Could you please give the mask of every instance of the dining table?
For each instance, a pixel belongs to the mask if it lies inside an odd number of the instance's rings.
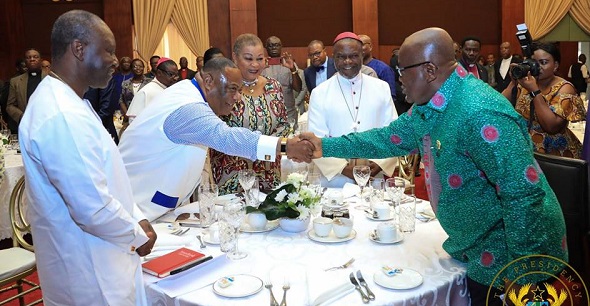
[[[3,178],[0,184],[0,240],[6,239],[12,237],[12,230],[9,212],[9,206],[11,194],[18,181],[24,174],[24,168],[21,154],[16,152],[18,150],[4,148],[3,160],[0,162],[4,162],[4,169]]]
[[[149,305],[271,305],[270,290],[280,303],[286,293],[285,305],[364,305],[362,298],[349,278],[359,270],[375,297],[366,305],[470,305],[466,281],[466,266],[448,255],[441,246],[448,236],[436,218],[417,218],[414,232],[402,234],[395,243],[385,243],[375,240],[373,235],[378,225],[392,220],[377,220],[361,208],[365,204],[356,196],[345,198],[343,207],[348,209],[353,225],[351,235],[342,239],[320,238],[313,235],[313,222],[303,231],[294,233],[283,230],[276,221],[269,222],[263,230],[253,231],[244,224],[238,239],[238,250],[248,253],[244,259],[230,260],[220,250],[219,245],[206,239],[204,249],[196,237],[206,238],[210,236],[209,229],[193,227],[171,245],[183,245],[214,257],[206,263],[172,276],[160,278],[144,273],[144,284]],[[163,222],[154,224],[158,237],[166,245],[155,245],[154,250],[161,248],[163,254],[170,244],[174,224]],[[417,199],[416,213],[431,210],[429,201]],[[227,292],[220,288],[222,281],[237,280]],[[331,267],[342,266],[349,261],[353,262],[344,268],[326,270]],[[327,193],[339,190],[328,189]],[[393,274],[385,275],[393,270]]]

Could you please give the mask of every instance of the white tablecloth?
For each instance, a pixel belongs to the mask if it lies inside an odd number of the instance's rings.
[[[402,243],[387,245],[377,244],[369,239],[369,233],[380,223],[366,218],[363,211],[349,207],[354,221],[354,229],[357,233],[356,238],[346,242],[331,244],[315,242],[308,238],[306,231],[299,233],[287,233],[280,228],[264,233],[241,233],[239,240],[239,248],[249,254],[245,259],[234,261],[229,260],[223,256],[172,281],[168,280],[155,282],[155,278],[145,274],[146,288],[149,304],[154,305],[269,305],[269,291],[265,289],[251,296],[240,298],[229,298],[218,296],[213,292],[211,284],[220,277],[241,274],[251,274],[265,281],[270,279],[274,286],[274,293],[280,303],[283,281],[287,278],[291,287],[287,296],[288,306],[310,305],[318,295],[335,286],[349,282],[348,275],[360,269],[377,299],[369,305],[468,305],[469,301],[465,275],[465,266],[453,259],[442,249],[442,243],[447,237],[437,220],[424,223],[417,221],[416,232],[406,235]],[[383,265],[413,269],[424,275],[424,283],[416,288],[407,290],[392,290],[378,286],[373,280],[374,273],[379,273]],[[356,290],[337,300],[329,305],[362,305],[360,295]],[[351,258],[356,258],[354,264],[347,269],[328,272],[323,272],[326,268],[343,264]],[[195,228],[189,232],[194,237],[202,230]],[[218,246],[209,245],[206,249],[213,248],[218,249]],[[418,205],[428,205],[427,201]]]
[[[9,204],[11,193],[17,182],[24,174],[24,169],[21,154],[16,154],[16,150],[9,150],[4,154],[5,168],[4,178],[0,186],[0,240],[12,237],[12,232],[9,214]]]

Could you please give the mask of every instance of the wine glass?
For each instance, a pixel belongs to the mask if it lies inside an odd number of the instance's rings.
[[[220,239],[222,243],[222,251],[226,251],[228,259],[238,260],[246,257],[248,254],[244,252],[240,252],[238,248],[238,240],[240,228],[246,215],[246,204],[242,201],[236,201],[234,202],[230,202],[225,204],[222,211],[220,226]]]
[[[385,182],[385,189],[393,204],[391,204],[394,208],[395,214],[393,215],[397,216],[402,197],[404,193],[406,188],[404,179],[399,177],[394,177],[392,178],[388,178]],[[397,224],[397,219],[396,222]]]
[[[354,166],[353,169],[353,175],[356,182],[359,185],[360,189],[360,197],[362,202],[366,202],[366,201],[363,196],[364,188],[368,181],[370,177],[371,172],[370,167],[365,165],[366,166]],[[361,205],[356,207],[357,208],[364,209],[368,207],[365,205]]]
[[[256,173],[251,169],[243,169],[238,172],[238,180],[241,186],[244,191],[244,195],[247,202],[248,203],[250,203],[250,190],[254,184],[256,179]]]

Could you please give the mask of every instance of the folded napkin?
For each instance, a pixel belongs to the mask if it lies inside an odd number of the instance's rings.
[[[313,161],[318,168],[322,174],[327,180],[331,180],[337,175],[341,173],[344,168],[348,165],[348,161],[345,159],[329,157],[330,158],[320,158]]]
[[[360,193],[360,188],[358,185],[350,183],[346,183],[343,187],[342,190],[342,194],[344,199],[359,195]]]
[[[307,275],[310,304],[316,306],[323,305],[327,305],[354,291],[354,287],[349,279],[350,270],[324,271],[321,270],[317,271],[308,271]]]
[[[427,221],[437,218],[430,204],[430,202],[426,201],[423,200],[422,203],[417,203],[416,206],[416,217],[421,220],[424,219],[428,219]]]
[[[170,234],[179,227],[175,226],[170,223],[157,223],[152,225],[157,234],[157,239],[154,246],[153,250],[164,249],[170,249],[170,247],[180,247],[185,246],[193,242],[197,233],[197,229],[191,229],[187,232],[181,236],[174,235]]]

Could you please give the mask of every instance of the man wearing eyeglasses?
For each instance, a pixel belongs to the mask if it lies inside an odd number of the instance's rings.
[[[308,55],[311,65],[304,70],[304,75],[306,86],[310,92],[317,86],[334,75],[336,71],[334,65],[334,61],[327,56],[323,42],[319,40],[312,40],[308,46]]]
[[[127,115],[130,123],[151,103],[152,99],[161,93],[168,87],[176,83],[179,79],[178,68],[176,63],[171,59],[165,57],[161,57],[156,65],[155,78],[141,89],[137,93],[134,97],[127,112]]]
[[[353,32],[343,32],[336,37],[334,41],[333,57],[337,73],[325,82],[319,85],[311,94],[308,115],[308,126],[310,131],[321,137],[335,137],[368,130],[374,128],[386,126],[398,117],[393,101],[389,85],[385,82],[376,77],[368,76],[362,72],[363,62],[363,53],[362,40]],[[353,168],[357,165],[370,165],[372,177],[382,172],[388,176],[392,176],[398,158],[391,158],[370,160],[325,158],[314,161],[322,174],[322,186],[329,187],[341,187],[348,183],[354,183]]]
[[[315,147],[314,157],[365,158],[381,158],[406,155],[418,152],[422,155],[429,200],[443,228],[449,236],[442,246],[452,257],[467,264],[467,284],[473,305],[503,305],[498,296],[508,289],[505,279],[522,284],[542,281],[539,274],[526,276],[522,270],[502,269],[512,261],[529,255],[544,254],[567,261],[567,250],[564,219],[557,199],[535,160],[526,123],[507,100],[490,86],[478,80],[455,60],[451,37],[444,29],[429,28],[414,33],[405,39],[400,49],[397,69],[408,101],[415,105],[387,127],[347,135],[343,137],[319,138],[310,133],[302,133],[299,138],[311,140]]]

